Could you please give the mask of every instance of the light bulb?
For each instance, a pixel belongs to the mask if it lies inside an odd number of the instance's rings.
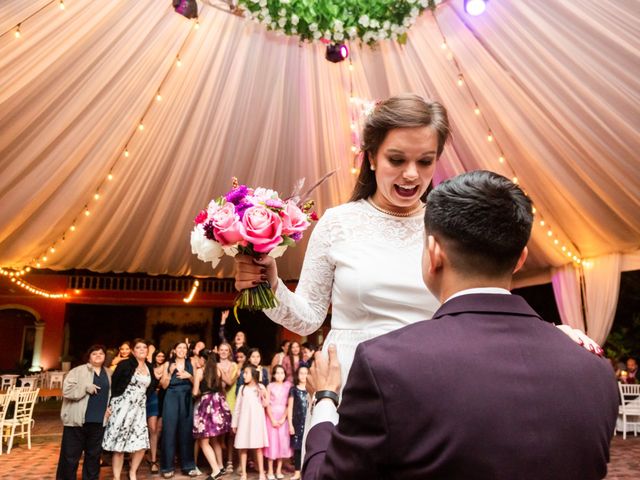
[[[94,199],[97,200],[101,197],[100,196],[97,192],[95,195],[94,193]]]
[[[474,112],[476,115],[480,115],[480,110],[477,106],[474,110]]]
[[[517,177],[514,176],[512,179],[512,181],[514,184],[518,184],[518,180],[519,181]]]
[[[76,227],[77,226],[73,225],[70,227],[70,231],[76,231]]]
[[[60,10],[64,10],[65,9],[65,5],[63,0],[61,0],[59,4],[59,6]]]
[[[84,215],[88,217],[89,215],[90,217],[90,212],[87,208],[84,212]]]
[[[21,38],[21,35],[20,28],[18,27],[14,34],[17,39]]]
[[[547,232],[547,236],[551,237],[553,234],[552,230],[548,230]]]
[[[539,221],[540,226],[544,226],[545,225],[545,221],[544,220],[540,220],[540,223]]]
[[[554,239],[554,244],[557,245],[558,245],[559,241],[558,239]]]
[[[110,172],[107,177],[108,180],[111,181],[113,180],[113,176]]]
[[[500,162],[501,164],[505,162],[505,160],[503,156],[500,156],[498,160],[499,160],[499,164]]]
[[[464,82],[463,77],[464,76],[460,75],[459,74],[457,82],[458,86],[462,86]]]
[[[124,152],[124,156],[127,157],[129,157],[129,153],[128,150],[125,150]]]
[[[138,128],[139,128],[140,131],[144,130],[144,125],[141,123],[140,123]]]
[[[446,40],[445,42],[444,40],[441,44],[441,49],[443,49],[443,50],[447,48]]]
[[[177,67],[181,67],[182,63],[179,57],[178,56],[176,63]]]
[[[158,93],[156,97],[156,99],[158,102],[162,100],[162,96]]]
[[[493,140],[493,136],[491,132],[492,131],[489,131],[487,136],[487,140],[488,142],[492,142]]]
[[[49,249],[51,253],[54,253],[55,252],[55,248],[52,246],[53,247],[49,247],[51,248]]]

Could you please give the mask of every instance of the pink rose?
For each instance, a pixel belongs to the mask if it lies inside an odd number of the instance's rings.
[[[266,253],[270,251],[283,241],[282,234],[282,221],[279,215],[261,205],[257,205],[246,210],[242,219],[244,230],[243,235],[244,239],[253,245],[256,252]]]
[[[309,227],[310,223],[308,220],[307,216],[294,202],[287,202],[283,210],[282,221],[283,225],[282,232],[285,235],[291,235],[295,233],[301,233]]]
[[[226,203],[211,216],[211,220],[214,236],[217,241],[224,246],[232,245],[243,241],[244,227],[235,211],[235,206],[231,203]]]

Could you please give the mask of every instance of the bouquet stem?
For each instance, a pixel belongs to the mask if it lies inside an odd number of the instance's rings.
[[[234,315],[237,322],[239,323],[237,312],[238,309],[245,309],[251,311],[258,311],[269,308],[274,308],[278,306],[278,301],[268,282],[266,282],[249,289],[245,289],[240,292],[236,298],[234,304]]]

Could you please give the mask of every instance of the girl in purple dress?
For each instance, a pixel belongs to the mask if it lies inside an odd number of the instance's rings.
[[[283,479],[282,470],[283,458],[290,458],[292,454],[290,446],[289,429],[289,425],[287,421],[287,405],[291,382],[285,381],[286,375],[285,368],[281,365],[277,365],[273,371],[271,383],[266,387],[269,395],[269,403],[266,409],[267,414],[266,423],[267,430],[269,437],[269,446],[264,449],[264,455],[268,460],[268,471],[267,480]],[[275,478],[273,468],[274,460],[276,460],[276,473]]]
[[[194,376],[193,395],[199,399],[194,415],[193,437],[198,441],[200,447],[212,470],[211,475],[207,478],[212,480],[220,478],[224,473],[222,469],[222,450],[218,438],[231,430],[231,414],[223,392],[221,373],[218,367],[215,353],[210,350],[201,350],[196,359],[197,368]],[[210,441],[213,443],[213,449]]]

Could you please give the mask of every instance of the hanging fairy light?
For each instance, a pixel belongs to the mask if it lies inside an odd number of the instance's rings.
[[[92,210],[92,202],[97,202],[102,199],[107,192],[104,189],[107,182],[113,182],[115,177],[113,172],[117,167],[119,158],[129,158],[131,154],[130,146],[135,134],[144,130],[146,125],[144,121],[153,104],[162,100],[161,92],[163,87],[172,71],[170,68],[165,74],[153,96],[147,104],[147,106],[136,128],[132,132],[126,142],[121,156],[117,157],[107,174],[93,192],[92,197],[90,202],[85,203],[82,209],[72,221],[70,226],[64,230],[62,234],[51,243],[46,248],[42,254],[32,259],[28,264],[40,269],[44,264],[50,260],[49,256],[56,254],[66,239],[65,235],[69,232],[77,234],[78,227],[77,224],[82,218],[87,218],[96,212]],[[177,60],[177,66],[181,66],[181,55],[185,49],[191,36],[193,30],[197,30],[200,25],[198,20],[195,21],[195,27],[189,30],[175,56]],[[47,6],[57,2],[62,10],[64,7],[64,1],[53,0],[13,27],[16,38],[20,37],[21,28],[25,20],[30,18]]]
[[[447,59],[451,60],[456,70],[455,81],[459,87],[466,87],[466,91],[471,98],[473,105],[473,113],[483,124],[486,129],[487,133],[486,137],[487,141],[494,144],[498,150],[499,154],[497,158],[500,165],[509,169],[511,173],[510,177],[514,183],[519,184],[519,179],[515,174],[515,170],[505,155],[500,143],[491,128],[487,119],[483,114],[471,87],[469,80],[463,72],[458,61],[448,47],[448,43],[445,35],[441,28],[436,15],[433,11],[432,14],[442,39],[441,48],[447,51],[446,55]],[[558,248],[576,263],[580,264],[582,260],[576,246],[571,245],[573,252],[563,244],[562,245],[556,231],[549,226],[535,206],[532,206],[532,212],[539,217],[538,223],[540,227],[545,229],[545,235],[549,240],[554,248]],[[477,8],[485,9],[484,1],[479,1],[483,4]],[[530,196],[525,188],[521,186],[525,195]],[[478,2],[465,2],[465,10],[469,4]]]

